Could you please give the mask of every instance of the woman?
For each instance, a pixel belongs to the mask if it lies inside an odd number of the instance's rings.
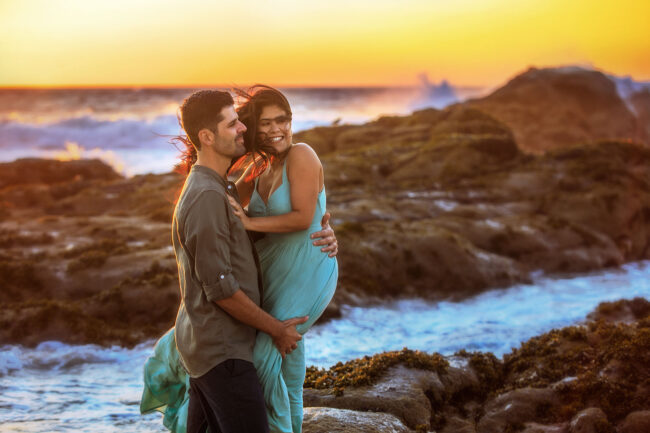
[[[237,92],[246,100],[237,111],[241,120],[247,127],[245,138],[247,154],[234,164],[231,173],[245,167],[244,173],[236,184],[242,205],[248,205],[249,216],[235,200],[231,201],[234,211],[248,230],[266,233],[255,245],[259,255],[264,289],[261,307],[279,320],[303,316],[310,318],[296,329],[303,335],[320,316],[333,296],[338,276],[337,261],[313,246],[309,234],[319,228],[326,204],[323,171],[321,164],[315,152],[306,144],[292,144],[291,109],[284,95],[273,88],[257,85],[248,92]],[[274,432],[302,432],[302,388],[305,376],[304,340],[299,341],[296,348],[283,359],[269,335],[258,332],[254,352],[254,363],[264,392],[270,430]],[[184,432],[187,407],[187,377],[178,363],[172,330],[156,344],[156,355],[149,359],[145,368],[145,390],[141,404],[141,413],[156,409],[165,412],[164,424],[173,431]]]
[[[296,328],[303,335],[320,316],[334,294],[338,273],[337,262],[312,246],[308,234],[319,227],[326,205],[323,168],[315,152],[306,143],[292,144],[291,110],[288,102],[282,93],[270,87],[256,85],[249,94],[240,93],[247,101],[238,109],[239,119],[248,127],[244,137],[249,156],[254,160],[236,185],[243,205],[248,203],[248,216],[235,200],[230,200],[234,210],[247,230],[266,233],[265,237],[255,243],[260,259],[264,288],[262,308],[280,320],[309,315],[309,320]],[[296,349],[283,360],[268,334],[258,333],[254,353],[254,361],[264,392],[270,429],[279,432],[300,432],[302,424],[302,389],[305,377],[304,340],[299,341]]]

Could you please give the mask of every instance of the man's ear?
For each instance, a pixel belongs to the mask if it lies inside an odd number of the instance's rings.
[[[209,145],[213,144],[214,138],[214,133],[210,130],[206,128],[203,129],[201,129],[198,133],[198,137],[201,143],[202,144],[206,143],[205,144]]]

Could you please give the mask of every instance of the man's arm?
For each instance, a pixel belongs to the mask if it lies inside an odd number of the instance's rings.
[[[338,251],[338,245],[334,230],[329,226],[330,213],[326,212],[323,216],[321,223],[322,229],[323,230],[310,234],[311,239],[316,239],[313,243],[314,246],[324,246],[321,251],[328,254],[329,257],[333,257],[337,255]]]
[[[283,358],[297,347],[297,341],[301,340],[301,336],[296,330],[296,325],[304,323],[308,320],[308,316],[289,319],[282,322],[276,319],[260,308],[239,289],[235,294],[228,298],[214,302],[230,315],[243,323],[255,328],[270,335]]]

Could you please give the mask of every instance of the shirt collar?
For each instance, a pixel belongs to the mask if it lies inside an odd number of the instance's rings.
[[[191,169],[192,171],[196,171],[207,174],[215,179],[232,195],[238,198],[237,191],[234,183],[225,179],[221,176],[216,171],[209,167],[196,164],[194,164]]]
[[[209,175],[215,179],[225,188],[227,187],[228,182],[214,170],[213,169],[206,166],[198,165],[199,164],[194,164],[191,169],[192,171],[196,171]]]

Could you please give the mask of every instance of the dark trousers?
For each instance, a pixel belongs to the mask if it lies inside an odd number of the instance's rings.
[[[190,378],[189,402],[187,426],[187,433],[204,433],[209,426],[210,433],[268,433],[269,429],[262,390],[255,368],[251,362],[238,359],[228,359],[213,368],[203,376],[196,378]]]

